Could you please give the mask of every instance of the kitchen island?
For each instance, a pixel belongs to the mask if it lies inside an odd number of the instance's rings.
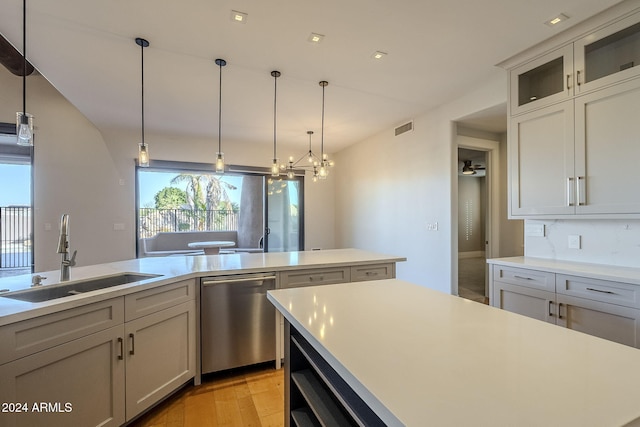
[[[293,421],[329,413],[348,425],[356,418],[366,419],[365,425],[510,426],[518,425],[607,426],[633,425],[640,416],[640,352],[636,349],[435,291],[399,280],[369,282],[269,291],[268,298],[285,317],[287,334],[285,375],[286,387],[286,424],[296,425]]]

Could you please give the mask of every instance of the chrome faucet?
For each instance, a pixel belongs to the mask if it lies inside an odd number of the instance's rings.
[[[77,250],[74,251],[72,257],[69,259],[69,214],[63,214],[61,218],[59,242],[58,245],[57,253],[62,254],[60,278],[61,281],[67,281],[70,277],[70,267],[76,264],[75,260],[77,252]]]

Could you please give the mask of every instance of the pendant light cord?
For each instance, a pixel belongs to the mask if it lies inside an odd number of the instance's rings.
[[[26,115],[26,79],[27,70],[26,47],[26,0],[23,0],[23,114]]]
[[[219,111],[218,132],[218,153],[221,153],[221,114],[222,92],[222,70],[223,62],[219,60]]]
[[[274,77],[274,134],[273,138],[274,144],[274,152],[273,156],[274,162],[277,157],[276,146],[276,125],[277,103],[277,81],[278,73],[276,72],[271,73]]]
[[[144,42],[140,42],[141,50],[141,141],[143,146],[145,145],[144,130]]]

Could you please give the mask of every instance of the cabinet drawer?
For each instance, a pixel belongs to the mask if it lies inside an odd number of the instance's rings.
[[[553,292],[555,292],[555,274],[542,271],[508,267],[496,265],[493,268],[493,279],[500,282],[523,286],[536,289],[541,289]]]
[[[625,283],[558,274],[556,277],[556,293],[561,294],[575,296],[608,303],[635,308],[640,308],[640,286]]]
[[[385,264],[368,265],[356,266],[351,267],[351,281],[358,281],[377,280],[395,278],[395,273],[394,268],[395,264],[391,263]]]
[[[31,319],[7,325],[0,328],[0,365],[13,360],[62,344],[123,323],[124,319],[124,309],[123,298],[115,298],[108,300]]]
[[[187,301],[195,299],[195,279],[190,279],[150,289],[125,296],[125,317],[126,321],[138,318]]]
[[[343,283],[351,281],[350,267],[345,267],[343,268],[307,269],[283,272],[280,273],[280,287],[285,288],[320,285],[328,284]]]

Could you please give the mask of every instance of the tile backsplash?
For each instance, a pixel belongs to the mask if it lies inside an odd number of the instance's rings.
[[[544,236],[534,236],[529,232],[525,231],[525,256],[562,260],[604,264],[632,267],[640,267],[640,220],[527,220],[525,225],[534,225],[528,230],[539,229],[539,225],[544,225]],[[570,248],[570,240],[576,241],[576,236],[580,236],[580,249]]]

